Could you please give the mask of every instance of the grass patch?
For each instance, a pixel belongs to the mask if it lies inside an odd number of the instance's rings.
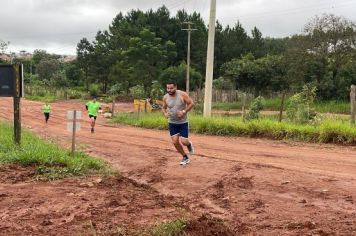
[[[183,217],[172,221],[164,222],[149,229],[149,235],[154,236],[173,236],[186,235],[184,231],[185,228],[187,224],[187,220]]]
[[[352,145],[356,144],[356,129],[350,127],[349,123],[343,120],[331,120],[327,119],[318,125],[304,124],[296,124],[288,122],[279,122],[270,118],[262,118],[258,120],[253,120],[249,122],[243,122],[240,117],[213,117],[207,118],[194,114],[190,114],[190,130],[195,133],[212,135],[235,136],[260,137],[278,140],[288,140],[310,142],[331,143],[345,145]],[[113,122],[122,123],[145,128],[166,129],[168,125],[166,120],[161,113],[148,113],[146,114],[141,114],[139,117],[135,114],[122,114],[113,118]]]
[[[74,157],[72,157],[69,151],[61,149],[53,144],[42,140],[36,136],[26,131],[22,132],[22,141],[21,146],[18,146],[13,143],[13,130],[12,126],[0,122],[0,164],[12,163],[24,166],[35,166],[38,178],[52,180],[71,176],[75,176],[109,172],[104,162],[104,161],[90,157],[83,153],[76,153]]]
[[[350,104],[349,102],[341,101],[316,101],[315,106],[316,112],[321,113],[334,113],[349,114],[350,112]],[[212,108],[212,109],[217,110],[229,111],[230,110],[241,110],[242,108],[242,103],[243,102],[240,101],[233,103],[213,103]],[[265,100],[266,104],[265,105],[264,110],[279,111],[281,103],[281,99],[280,98],[277,98],[273,99],[267,99]],[[246,109],[248,109],[250,105],[248,101],[246,104]],[[202,110],[202,105],[198,105],[198,109],[201,107]],[[286,99],[284,107],[285,109],[286,105],[287,99]]]
[[[349,102],[341,101],[318,101],[320,102],[316,102],[315,107],[316,107],[316,111],[320,113],[336,113],[349,114],[351,109],[350,106],[351,106]]]
[[[46,102],[44,101],[52,102],[56,101],[58,98],[56,96],[52,95],[40,96],[36,95],[30,96],[32,95],[27,95],[24,97],[28,100],[37,101]]]
[[[238,101],[234,103],[213,103],[212,105],[212,109],[219,110],[229,111],[230,110],[241,110],[242,108],[242,101]],[[279,110],[281,103],[281,99],[277,98],[273,99],[265,99],[265,104],[264,109],[267,110]],[[248,109],[250,105],[250,102],[246,102],[245,109]]]

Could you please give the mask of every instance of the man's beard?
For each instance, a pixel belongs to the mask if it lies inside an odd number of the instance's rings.
[[[173,95],[175,95],[176,91],[169,91],[168,94],[172,96]]]

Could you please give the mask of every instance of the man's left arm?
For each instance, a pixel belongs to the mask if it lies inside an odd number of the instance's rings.
[[[194,106],[194,102],[193,101],[185,91],[183,94],[184,103],[185,101],[186,105],[186,109],[182,112],[186,113],[192,110],[193,106]]]

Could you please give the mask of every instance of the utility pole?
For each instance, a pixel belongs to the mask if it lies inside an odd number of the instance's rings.
[[[191,22],[185,22],[183,23],[188,25],[188,29],[181,29],[188,32],[188,40],[187,57],[187,66],[186,83],[186,91],[188,94],[189,96],[190,86],[189,88],[190,80],[190,56],[191,38],[191,32],[198,29],[192,29],[191,27],[193,23]]]
[[[211,116],[212,94],[213,74],[214,58],[214,52],[215,32],[216,10],[216,0],[211,0],[210,7],[209,33],[208,44],[207,54],[206,75],[205,86],[204,107],[204,117],[209,117]]]

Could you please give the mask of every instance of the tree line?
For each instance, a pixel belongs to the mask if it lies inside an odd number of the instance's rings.
[[[83,37],[77,45],[77,60],[63,64],[58,56],[49,54],[42,50],[36,50],[31,63],[25,62],[26,67],[31,67],[38,80],[48,86],[63,87],[73,87],[80,86],[89,92],[92,85],[99,85],[102,93],[113,92],[126,95],[136,92],[142,96],[150,96],[160,88],[164,88],[164,83],[171,79],[176,80],[180,89],[185,89],[185,81],[187,42],[187,32],[182,30],[185,26],[184,22],[190,21],[197,30],[192,32],[191,43],[191,75],[190,86],[192,90],[204,87],[204,82],[208,29],[200,14],[196,12],[190,13],[180,9],[173,17],[166,7],[162,6],[156,10],[151,9],[145,12],[140,10],[132,10],[126,14],[118,13],[106,30],[98,31],[93,42]],[[214,87],[222,89],[238,89],[253,93],[257,96],[269,91],[297,92],[306,84],[311,84],[317,88],[318,99],[344,99],[348,97],[350,84],[356,84],[356,24],[348,19],[330,14],[324,14],[313,19],[305,25],[304,31],[300,34],[282,38],[263,37],[261,32],[256,26],[248,33],[238,21],[232,26],[224,26],[217,20],[216,25],[214,80]]]

